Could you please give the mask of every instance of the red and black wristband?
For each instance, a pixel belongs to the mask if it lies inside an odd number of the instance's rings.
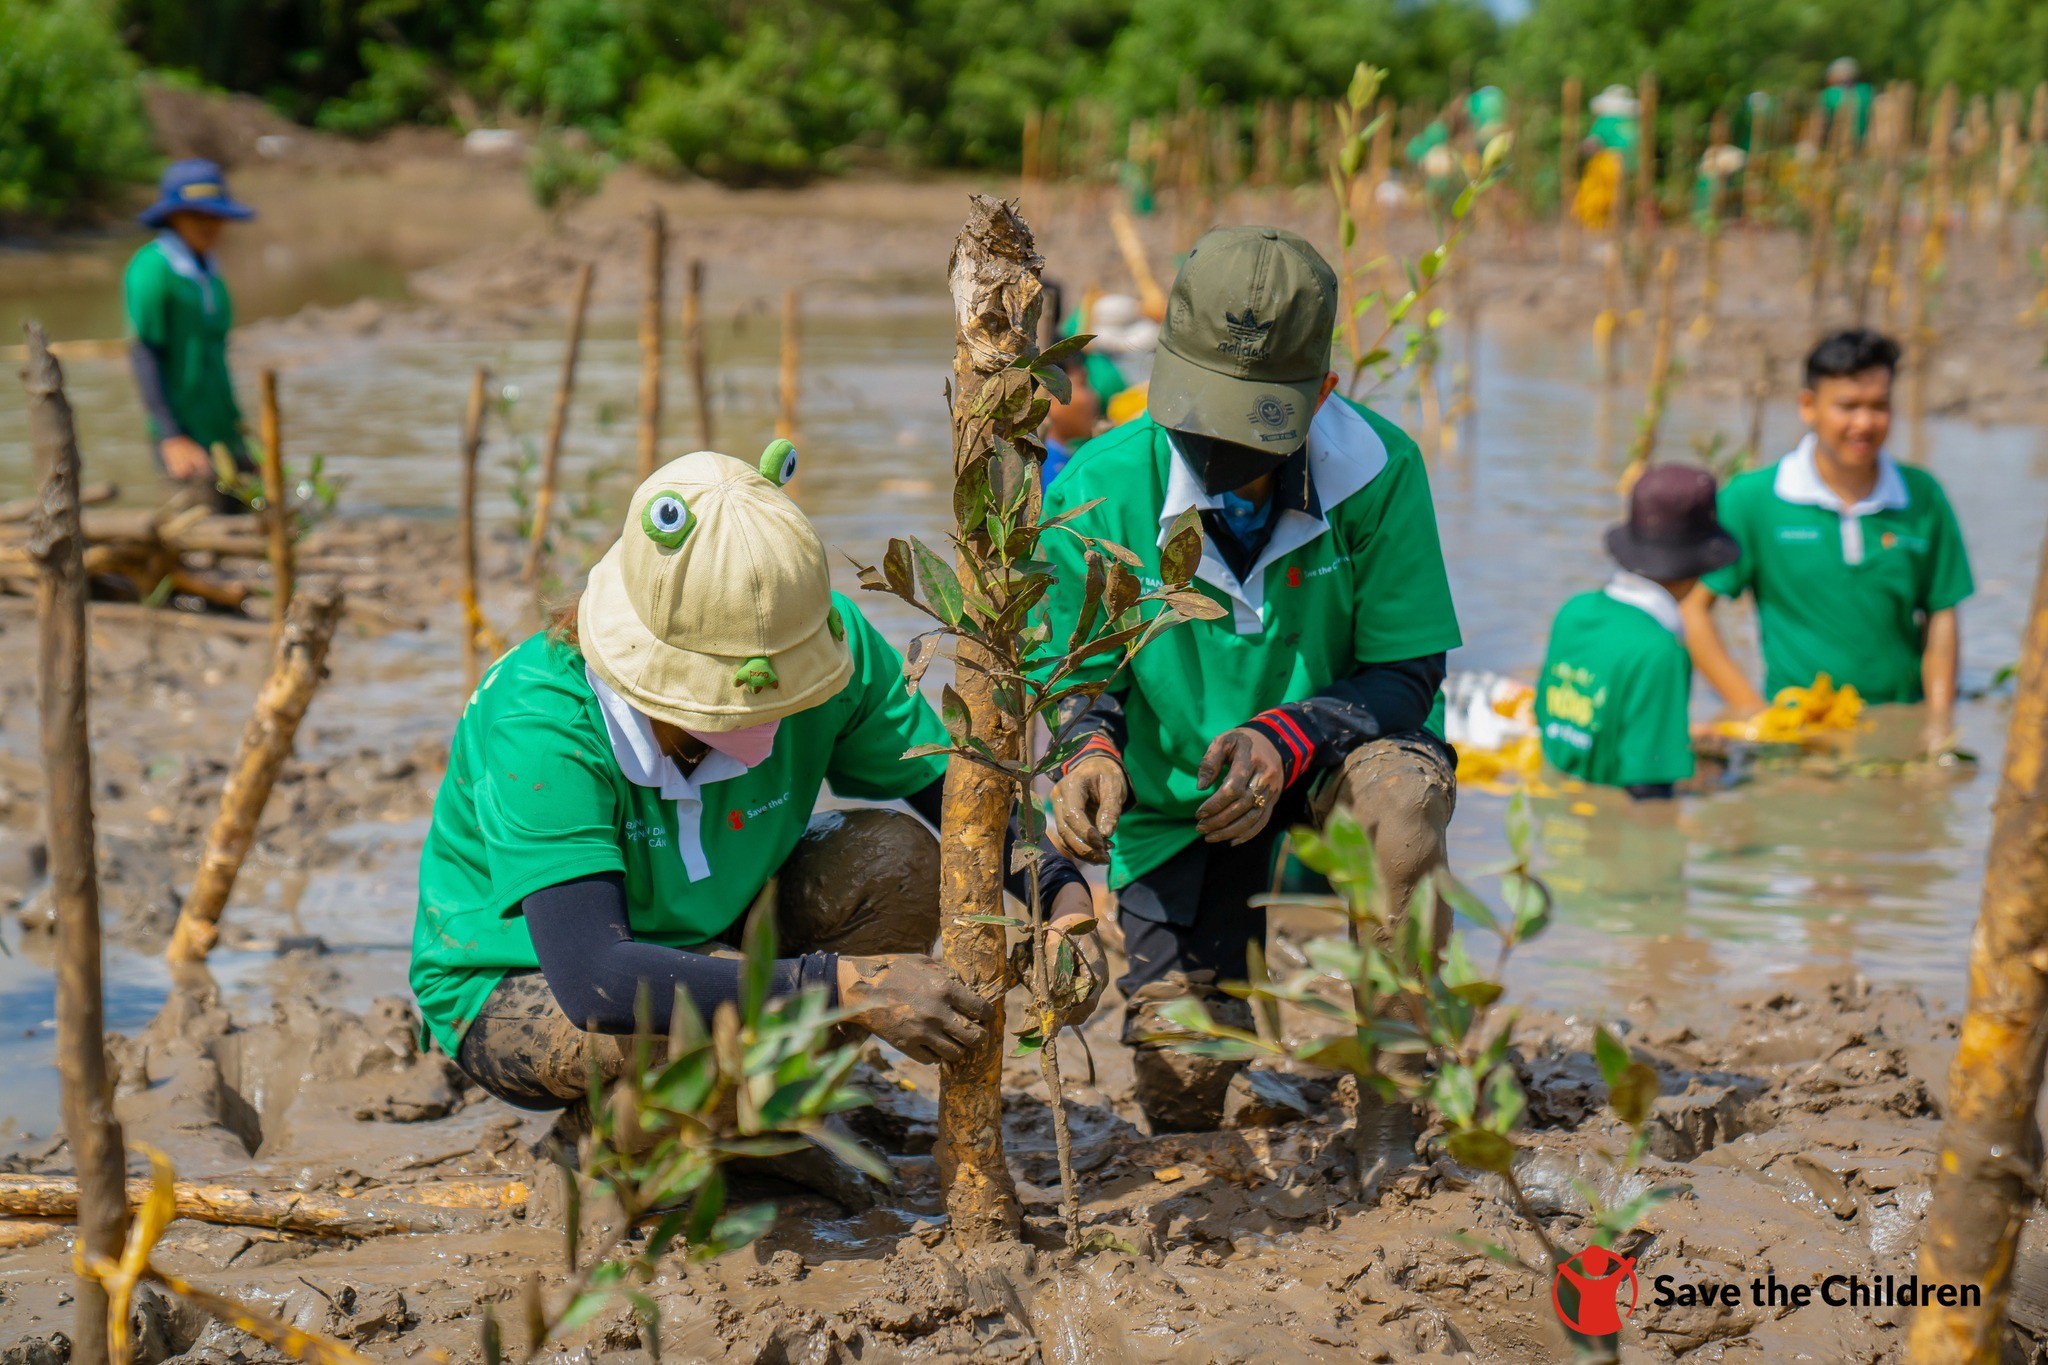
[[[1102,732],[1097,731],[1088,735],[1081,745],[1066,760],[1061,769],[1062,777],[1086,758],[1096,754],[1105,755],[1121,765],[1123,760],[1120,751]]]
[[[1314,744],[1296,719],[1282,708],[1274,708],[1258,714],[1244,723],[1244,727],[1265,735],[1274,745],[1282,760],[1285,785],[1291,786],[1308,768],[1314,753]]]

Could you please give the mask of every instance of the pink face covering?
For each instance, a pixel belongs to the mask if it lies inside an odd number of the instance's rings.
[[[711,733],[692,731],[684,731],[716,751],[725,754],[750,769],[765,761],[771,755],[780,719],[766,723],[734,731]]]

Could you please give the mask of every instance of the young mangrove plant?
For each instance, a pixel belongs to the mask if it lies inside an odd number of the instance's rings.
[[[1069,1245],[1079,1245],[1079,1210],[1054,1036],[1075,998],[1081,958],[1069,934],[1049,934],[1035,885],[1025,917],[1004,913],[1001,897],[1003,831],[1014,809],[1023,824],[1013,857],[1032,871],[1043,856],[1044,817],[1032,798],[1033,781],[1058,769],[1078,746],[1067,733],[1083,707],[1110,679],[1075,680],[1076,668],[1110,654],[1123,661],[1181,619],[1219,616],[1224,609],[1188,584],[1203,547],[1197,514],[1188,511],[1171,527],[1160,552],[1160,585],[1146,591],[1136,571],[1140,557],[1126,547],[1082,536],[1086,578],[1078,623],[1067,639],[1055,642],[1039,608],[1059,573],[1038,551],[1043,536],[1076,533],[1069,524],[1093,503],[1041,522],[1042,425],[1053,400],[1070,397],[1070,381],[1058,363],[1093,339],[1083,334],[1037,349],[1041,259],[1014,203],[976,195],[952,258],[951,279],[959,332],[953,383],[954,563],[913,537],[891,539],[881,565],[860,570],[864,588],[891,593],[937,623],[906,650],[905,685],[915,689],[937,657],[950,652],[957,674],[940,696],[949,742],[912,752],[948,754],[942,882],[942,955],[971,988],[999,1004],[989,1042],[942,1072],[939,1161],[955,1232],[970,1243],[1013,1235],[1020,1215],[1001,1149],[1001,997],[1014,982],[1005,945],[1009,930],[1023,937],[1017,960],[1034,1005],[1017,1038],[1019,1053],[1037,1052],[1052,1106]],[[1051,735],[1041,748],[1026,741],[1042,719]]]
[[[1176,1000],[1162,1013],[1183,1034],[1169,1042],[1185,1051],[1232,1060],[1264,1058],[1350,1075],[1358,1089],[1352,1132],[1359,1193],[1368,1199],[1387,1158],[1372,1151],[1367,1096],[1420,1109],[1439,1148],[1459,1164],[1498,1176],[1508,1201],[1536,1235],[1548,1260],[1547,1283],[1572,1256],[1554,1243],[1530,1204],[1514,1168],[1526,1098],[1511,1053],[1514,1013],[1498,1010],[1509,955],[1547,929],[1554,908],[1551,893],[1531,869],[1533,834],[1528,795],[1518,791],[1507,807],[1510,862],[1488,871],[1499,879],[1505,909],[1496,908],[1441,869],[1418,885],[1405,915],[1394,915],[1370,836],[1350,812],[1339,806],[1322,829],[1296,828],[1289,836],[1295,857],[1330,883],[1334,895],[1283,894],[1262,899],[1269,904],[1307,905],[1341,913],[1346,931],[1306,943],[1307,967],[1280,981],[1270,976],[1259,944],[1250,945],[1250,980],[1222,988],[1252,1003],[1256,1032],[1222,1025],[1197,998]],[[1623,1175],[1633,1172],[1647,1143],[1645,1126],[1660,1083],[1653,1068],[1636,1060],[1603,1028],[1596,1033],[1595,1054],[1614,1110],[1634,1132],[1627,1149],[1615,1163]],[[1591,1210],[1596,1244],[1608,1248],[1654,1204],[1681,1192],[1682,1186],[1654,1186],[1610,1208],[1589,1183],[1575,1182]],[[1475,964],[1462,929],[1438,937],[1439,900],[1498,942],[1490,971]],[[1337,1027],[1301,1042],[1288,1044],[1280,1026],[1283,1003]],[[1466,1239],[1495,1259],[1538,1273],[1504,1247]],[[1586,1337],[1574,1350],[1595,1357],[1612,1346]]]

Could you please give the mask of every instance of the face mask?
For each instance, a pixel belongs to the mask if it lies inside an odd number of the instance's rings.
[[[765,761],[772,752],[780,721],[778,720],[734,731],[708,733],[693,731],[684,731],[719,753],[725,754],[750,769]]]
[[[1175,430],[1172,437],[1181,457],[1209,495],[1217,495],[1237,489],[1279,468],[1291,452],[1272,452],[1194,433]]]

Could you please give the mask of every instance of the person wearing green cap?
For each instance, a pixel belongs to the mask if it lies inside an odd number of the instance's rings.
[[[428,1034],[486,1092],[524,1109],[562,1109],[587,1097],[592,1069],[607,1083],[621,1073],[643,995],[655,1034],[664,1034],[679,988],[705,1016],[740,994],[741,961],[721,954],[757,902],[772,906],[786,957],[776,964],[775,993],[821,990],[857,1024],[919,1061],[952,1061],[980,1040],[993,1007],[927,954],[938,933],[938,841],[909,814],[878,810],[815,812],[822,788],[867,801],[903,800],[936,824],[945,760],[904,755],[947,736],[923,697],[903,686],[901,657],[847,599],[831,591],[824,544],[778,483],[793,470],[794,449],[778,440],[755,467],[713,452],[691,453],[657,471],[636,490],[621,537],[594,568],[573,612],[499,659],[482,678],[459,721],[423,851],[410,977]],[[1058,933],[1093,915],[1087,885],[1064,859],[1050,859],[1037,875]]]
[[[1046,494],[1046,518],[1069,516],[1074,536],[1048,537],[1045,550],[1062,571],[1045,609],[1054,638],[1067,639],[1082,609],[1084,537],[1106,539],[1137,553],[1140,583],[1157,584],[1166,529],[1188,508],[1198,511],[1206,538],[1194,585],[1224,608],[1218,619],[1189,621],[1161,635],[1113,678],[1112,656],[1096,656],[1075,681],[1109,684],[1068,716],[1082,742],[1053,788],[1052,840],[1069,855],[1107,863],[1129,959],[1124,1039],[1135,1047],[1136,1097],[1155,1130],[1214,1127],[1235,1065],[1157,1046],[1169,1029],[1159,1011],[1169,1000],[1196,995],[1224,1020],[1249,1027],[1248,1008],[1215,987],[1247,976],[1247,944],[1264,939],[1265,913],[1247,902],[1270,887],[1281,833],[1345,805],[1372,834],[1397,906],[1441,859],[1455,796],[1454,757],[1432,724],[1448,651],[1460,642],[1425,469],[1414,441],[1374,412],[1337,397],[1330,359],[1339,288],[1332,268],[1301,236],[1275,228],[1215,229],[1197,242],[1174,283],[1156,355],[1147,414],[1096,439],[1074,457]]]

